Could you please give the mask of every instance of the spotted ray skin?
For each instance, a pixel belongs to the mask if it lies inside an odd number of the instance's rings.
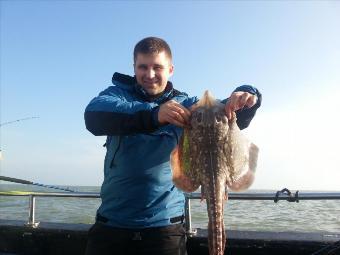
[[[208,231],[209,255],[220,255],[224,254],[226,240],[223,215],[224,205],[224,200],[227,199],[227,187],[236,191],[242,190],[247,188],[252,184],[256,167],[258,148],[244,137],[237,126],[235,114],[231,121],[226,118],[223,104],[213,98],[207,90],[203,97],[192,109],[191,122],[191,129],[185,129],[179,144],[171,154],[171,163],[173,174],[173,181],[176,186],[186,192],[193,192],[201,186],[202,197],[206,198],[209,221]]]

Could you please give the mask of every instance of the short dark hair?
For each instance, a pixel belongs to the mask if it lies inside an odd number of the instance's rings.
[[[171,62],[172,60],[172,54],[169,46],[166,41],[160,38],[154,37],[147,37],[138,42],[135,46],[134,51],[134,62],[136,62],[137,57],[138,53],[147,54],[157,54],[164,51]]]

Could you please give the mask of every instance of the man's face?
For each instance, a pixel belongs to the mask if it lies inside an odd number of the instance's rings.
[[[159,94],[163,92],[166,87],[169,78],[173,73],[173,66],[170,60],[164,52],[161,52],[157,54],[146,54],[138,53],[136,59],[134,66],[134,70],[138,84],[142,86],[143,88],[149,95],[154,96]]]

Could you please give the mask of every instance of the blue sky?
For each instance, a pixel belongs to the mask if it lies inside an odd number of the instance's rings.
[[[111,85],[111,76],[115,71],[132,75],[132,53],[135,43],[147,36],[163,37],[171,46],[174,58],[175,72],[171,80],[177,89],[199,96],[208,88],[218,98],[227,98],[235,87],[244,84],[253,84],[263,93],[263,105],[245,135],[261,148],[256,180],[252,188],[263,189],[277,189],[281,188],[331,190],[340,189],[340,161],[338,151],[340,123],[337,111],[340,107],[340,3],[336,1],[273,1],[206,1],[178,1],[174,2],[136,1],[1,1],[0,61],[1,101],[1,123],[31,116],[39,116],[39,118],[2,126],[0,145],[2,156],[0,174],[49,184],[84,185],[100,185],[103,177],[104,137],[95,137],[85,130],[83,115],[87,103],[102,90]]]

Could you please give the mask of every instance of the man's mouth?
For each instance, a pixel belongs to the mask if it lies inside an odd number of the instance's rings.
[[[157,81],[144,81],[144,84],[148,86],[152,86],[157,85]]]

